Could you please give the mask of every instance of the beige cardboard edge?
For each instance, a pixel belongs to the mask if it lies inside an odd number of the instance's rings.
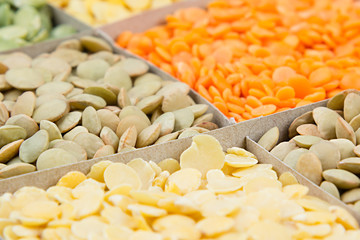
[[[325,191],[302,175],[293,169],[271,154],[266,150],[248,137],[246,139],[246,147],[248,151],[255,153],[260,163],[269,163],[273,165],[273,169],[278,173],[278,177],[282,173],[286,172],[290,172],[295,176],[299,183],[308,187],[309,189],[309,195],[315,196],[327,202],[332,205],[336,205],[341,207],[345,209],[351,213],[356,218],[359,223],[360,221],[360,214],[350,207],[341,201]]]
[[[35,48],[41,48],[44,44],[46,45],[50,44],[51,45],[73,37],[74,36],[81,34],[84,32],[88,32],[92,30],[92,27],[82,22],[70,15],[58,8],[50,4],[47,4],[51,10],[53,23],[55,23],[54,27],[61,24],[68,24],[74,27],[79,32],[69,37],[67,37],[58,39],[48,40],[38,43],[33,44],[29,46],[22,47],[5,51],[0,51],[0,54],[5,54],[17,51],[25,52],[30,51],[28,50],[34,47]]]
[[[126,19],[117,21],[100,27],[99,30],[104,32],[109,35],[111,39],[114,39],[123,31],[129,30],[133,32],[142,32],[152,27],[165,23],[165,18],[167,15],[172,13],[179,9],[187,8],[192,7],[206,8],[207,4],[213,0],[188,0],[186,1],[182,1],[163,7],[151,10],[146,11],[140,14],[138,14]]]

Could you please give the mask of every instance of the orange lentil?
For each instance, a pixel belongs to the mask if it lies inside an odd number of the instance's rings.
[[[218,89],[213,86],[210,86],[208,90],[210,94],[213,98],[216,96],[221,97],[221,94]]]
[[[277,108],[275,105],[271,104],[266,104],[268,105],[263,105],[253,109],[251,113],[254,117],[264,116],[269,115],[275,112]]]
[[[359,35],[360,17],[360,5],[354,0],[343,1],[339,0],[323,0],[320,5],[317,1],[292,0],[290,5],[287,1],[264,0],[252,1],[230,0],[214,0],[204,9],[194,7],[181,9],[166,17],[166,24],[149,29],[142,33],[122,32],[115,40],[118,45],[148,60],[192,87],[202,96],[216,105],[226,116],[234,117],[237,122],[290,108],[301,106],[331,97],[342,90],[352,88],[360,90],[360,39]],[[237,114],[241,108],[245,109],[243,113]]]
[[[228,110],[226,104],[222,102],[214,102],[214,104],[213,102],[214,106],[218,108],[224,115],[228,115]]]
[[[200,85],[198,87],[198,91],[200,95],[210,102],[213,102],[213,98],[212,97],[209,93],[204,86]]]
[[[252,107],[255,108],[260,106],[263,105],[261,101],[255,97],[253,96],[249,96],[245,99],[247,100],[247,104]]]
[[[226,103],[228,109],[232,112],[239,114],[241,114],[245,112],[245,109],[242,107],[232,103]]]
[[[288,86],[287,86],[280,88],[276,93],[276,99],[277,97],[280,101],[285,100],[292,98],[296,97],[295,96],[295,91],[292,87]]]

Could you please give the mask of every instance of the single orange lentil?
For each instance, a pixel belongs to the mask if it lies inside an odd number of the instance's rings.
[[[283,82],[287,82],[289,79],[290,78],[295,76],[296,74],[296,72],[291,68],[286,66],[282,66],[277,68],[276,68],[273,73],[272,76],[273,81],[277,83]]]
[[[198,87],[198,91],[200,95],[210,102],[213,102],[213,98],[212,97],[203,85],[199,85]]]
[[[296,104],[296,107],[299,107],[307,105],[313,103],[312,101],[308,100],[301,100],[300,102]]]
[[[280,101],[290,99],[295,97],[295,91],[292,87],[288,86],[287,86],[280,88],[276,93],[276,95],[275,95]]]
[[[263,105],[261,101],[255,97],[253,96],[248,96],[246,99],[247,104],[252,107],[255,108],[260,106]]]
[[[275,112],[277,108],[275,105],[271,104],[266,104],[268,105],[263,105],[253,109],[251,113],[254,117],[265,116],[269,115]]]
[[[214,104],[213,102],[214,106],[218,108],[224,115],[228,115],[228,110],[226,104],[222,102],[214,102]]]
[[[242,107],[232,103],[226,103],[227,107],[229,110],[229,111],[239,114],[243,114],[241,113],[245,112],[245,109]]]
[[[210,95],[214,98],[216,96],[221,97],[221,94],[218,89],[213,86],[210,86],[208,90]]]
[[[312,72],[309,77],[310,84],[315,87],[317,87],[325,84],[331,81],[332,79],[332,74],[329,68],[327,67],[321,67],[323,68],[319,68]]]

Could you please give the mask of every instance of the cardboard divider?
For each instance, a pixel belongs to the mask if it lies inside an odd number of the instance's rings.
[[[187,1],[182,1],[163,7],[143,12],[142,14],[135,15],[129,18],[105,25],[100,27],[99,30],[107,34],[112,40],[116,38],[120,33],[124,31],[129,30],[136,33],[145,31],[151,28],[165,23],[166,16],[174,12],[179,9],[193,7],[206,8],[207,4],[213,0],[189,0]]]

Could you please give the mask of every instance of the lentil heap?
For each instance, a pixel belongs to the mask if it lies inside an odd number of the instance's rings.
[[[329,98],[342,90],[351,88],[360,89],[359,47],[360,3],[356,1],[330,0],[318,1],[312,0],[296,1],[276,0],[217,0],[208,4],[207,9],[191,8],[178,10],[174,14],[167,16],[165,25],[155,27],[143,33],[134,34],[128,31],[121,33],[116,40],[117,44],[147,59],[192,87],[229,117],[233,117],[238,122],[260,116],[266,115]]]
[[[87,176],[80,172],[69,172],[60,179],[56,185],[45,190],[32,187],[23,187],[13,194],[7,193],[0,197],[0,214],[2,221],[0,236],[6,239],[97,239],[116,240],[120,239],[139,240],[163,240],[172,239],[195,240],[244,240],[248,239],[263,240],[315,239],[336,240],[354,240],[360,238],[359,224],[347,211],[337,206],[332,206],[316,197],[307,195],[308,188],[297,183],[296,179],[288,172],[278,177],[271,164],[259,164],[255,155],[243,149],[236,147],[229,148],[225,154],[216,138],[206,135],[194,136],[192,145],[180,155],[180,163],[174,159],[165,159],[158,163],[147,162],[140,158],[134,159],[127,164],[104,161],[94,164]]]

